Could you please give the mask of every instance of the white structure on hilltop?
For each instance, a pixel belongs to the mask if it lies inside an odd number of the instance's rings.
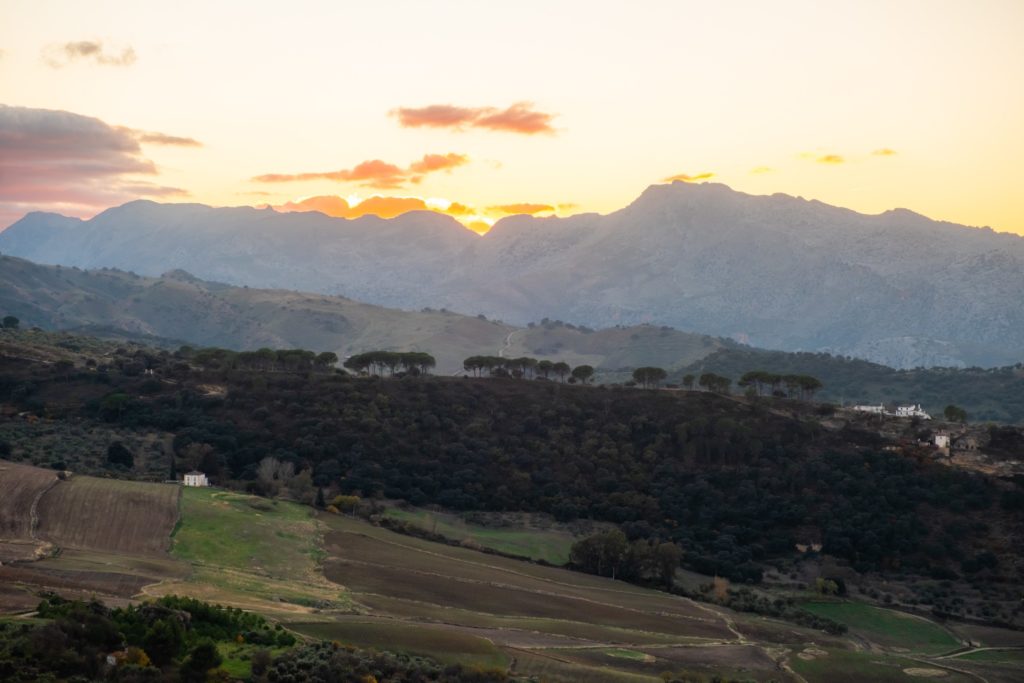
[[[206,487],[210,485],[205,474],[194,469],[193,471],[189,472],[184,475],[183,483],[185,486],[198,487]]]
[[[898,417],[919,417],[923,419],[930,420],[932,419],[930,415],[922,409],[921,404],[917,404],[913,405],[909,405],[897,406],[895,414]]]
[[[928,420],[932,419],[930,415],[922,409],[921,404],[897,406],[895,412],[888,411],[882,403],[878,405],[854,405],[849,408],[855,411],[878,415],[882,415],[898,417],[918,417]]]
[[[951,445],[951,439],[949,434],[944,432],[939,432],[934,435],[934,445],[940,449],[944,449],[948,450]]]

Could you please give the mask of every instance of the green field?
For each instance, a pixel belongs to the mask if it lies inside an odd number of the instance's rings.
[[[476,545],[512,555],[543,561],[560,566],[568,562],[570,548],[577,538],[566,531],[523,527],[491,527],[469,524],[456,514],[430,511],[416,508],[402,508],[390,507],[385,514],[389,517],[415,525],[420,528],[469,545]]]
[[[453,631],[425,628],[415,624],[405,624],[400,622],[386,623],[353,620],[333,623],[290,623],[289,628],[301,634],[321,639],[359,647],[402,652],[409,654],[429,656],[443,663],[453,663],[458,662],[487,669],[507,670],[511,658],[487,639]]]
[[[1024,649],[988,649],[968,652],[950,659],[990,663],[1024,664]]]
[[[824,602],[810,601],[800,605],[805,609],[820,616],[827,617],[844,624],[853,632],[881,645],[895,649],[918,653],[937,654],[954,650],[962,645],[953,635],[932,621],[895,611],[854,602]]]
[[[944,668],[942,664],[932,664],[904,657],[886,655],[874,652],[839,650],[830,649],[826,651],[816,650],[813,659],[795,657],[790,660],[792,668],[810,683],[863,683],[869,681],[876,683],[908,683],[929,680],[938,680],[944,683],[967,683],[978,679]]]
[[[338,606],[344,604],[343,590],[323,579],[319,565],[322,556],[320,527],[309,507],[282,501],[271,501],[253,496],[210,489],[187,488],[183,491],[181,520],[173,535],[172,555],[193,564],[193,573],[187,582],[166,584],[164,593],[180,588],[209,600],[220,599],[259,609],[261,605],[250,603],[254,599],[289,604],[307,608],[318,606]]]

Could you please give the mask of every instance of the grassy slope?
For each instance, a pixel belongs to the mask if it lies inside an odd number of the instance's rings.
[[[963,644],[946,630],[929,620],[895,611],[854,602],[804,602],[801,606],[813,613],[835,620],[848,626],[851,631],[881,645],[920,653],[937,654],[952,651]]]
[[[321,557],[319,528],[308,507],[286,502],[274,503],[250,496],[210,489],[185,488],[182,499],[182,519],[174,534],[172,555],[193,564],[193,574],[187,581],[166,583],[161,589],[162,593],[196,591],[206,598],[274,612],[305,613],[311,605],[340,605],[344,600],[341,590],[321,578],[318,564]]]
[[[387,508],[386,515],[463,543],[473,543],[505,553],[536,560],[543,560],[554,565],[565,565],[568,561],[570,548],[577,539],[571,533],[554,529],[540,529],[516,526],[506,527],[487,527],[468,523],[456,514],[436,512],[415,508],[393,508]]]

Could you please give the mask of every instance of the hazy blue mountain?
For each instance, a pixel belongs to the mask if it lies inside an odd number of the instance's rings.
[[[418,211],[389,220],[368,217],[352,220],[330,218],[318,213],[283,214],[268,210],[131,202],[84,222],[35,212],[0,234],[0,251],[44,263],[91,267],[114,266],[153,276],[180,267],[202,278],[242,285],[342,294],[366,302],[404,308],[443,307],[520,324],[547,316],[596,327],[647,322],[736,338],[755,346],[793,350],[829,350],[903,367],[919,365],[1000,365],[1024,360],[1024,238],[932,220],[902,209],[873,216],[785,195],[754,196],[736,192],[721,184],[653,185],[628,207],[608,215],[586,214],[561,219],[515,216],[501,220],[481,238],[446,216]]]

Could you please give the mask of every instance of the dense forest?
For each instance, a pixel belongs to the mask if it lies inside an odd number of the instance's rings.
[[[963,407],[971,420],[1024,424],[1024,368],[1021,364],[999,368],[923,368],[900,370],[862,360],[841,357],[823,353],[793,353],[745,348],[725,348],[672,374],[669,381],[680,381],[685,376],[711,371],[736,380],[753,368],[780,374],[808,374],[820,379],[824,385],[817,396],[823,400],[849,403],[921,403],[933,414],[941,414],[944,407],[951,404]]]
[[[794,557],[796,544],[822,543],[824,552],[844,560],[859,571],[911,572],[941,577],[1018,579],[1019,546],[997,553],[1006,532],[1020,532],[1022,486],[933,464],[929,458],[885,451],[879,437],[859,431],[824,431],[816,421],[790,418],[773,407],[773,398],[739,401],[709,392],[618,389],[498,378],[358,377],[310,368],[306,371],[202,370],[176,354],[123,349],[96,369],[4,359],[0,373],[0,400],[51,419],[72,418],[173,433],[173,454],[167,453],[167,468],[200,467],[217,482],[268,494],[285,484],[295,497],[313,502],[317,491],[399,499],[458,510],[541,511],[563,520],[586,518],[616,523],[629,538],[674,543],[683,550],[682,565],[737,581],[756,582],[767,564]]]

